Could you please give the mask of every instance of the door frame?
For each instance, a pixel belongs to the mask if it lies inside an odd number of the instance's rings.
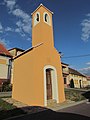
[[[46,69],[51,69],[51,73],[52,85],[52,99],[56,100],[57,102],[58,103],[59,103],[58,94],[58,85],[57,76],[57,72],[55,67],[50,65],[46,65],[44,68],[44,106],[47,106],[47,92],[46,79]]]

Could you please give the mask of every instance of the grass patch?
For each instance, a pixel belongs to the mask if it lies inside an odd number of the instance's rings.
[[[12,117],[20,115],[25,114],[25,112],[19,108],[17,108],[11,104],[8,103],[1,99],[3,98],[0,98],[0,99],[0,120],[6,119]]]
[[[0,112],[2,110],[10,110],[16,108],[16,107],[11,104],[8,103],[3,100],[2,99],[1,97],[0,100],[0,110],[1,108]]]
[[[66,99],[68,99],[76,102],[79,101],[87,99],[83,96],[82,97],[82,92],[74,90],[69,89],[65,89],[65,95]]]

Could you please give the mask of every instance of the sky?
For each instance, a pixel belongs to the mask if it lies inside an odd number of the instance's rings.
[[[83,73],[90,75],[90,0],[0,0],[0,42],[4,44],[6,47],[8,49],[16,47],[20,48],[25,50],[31,47],[32,39],[32,35],[31,30],[32,32],[31,23],[31,14],[41,3],[49,9],[54,12],[53,17],[54,38],[54,40],[55,48],[62,53],[61,56],[62,54],[61,60],[66,63],[70,65],[69,66]],[[74,56],[82,56],[80,57],[72,57]]]

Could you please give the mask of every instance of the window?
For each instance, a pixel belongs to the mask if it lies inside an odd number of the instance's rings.
[[[64,84],[66,84],[66,78],[64,78]]]
[[[34,26],[38,24],[40,21],[40,13],[38,11],[35,15],[34,20]]]
[[[45,14],[45,22],[48,22],[48,16],[49,15]]]
[[[36,19],[39,23],[39,14],[37,12],[36,17],[37,17]]]
[[[50,17],[48,13],[44,12],[43,16],[44,22],[50,25]]]

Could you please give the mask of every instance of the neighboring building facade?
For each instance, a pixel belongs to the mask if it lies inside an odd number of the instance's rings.
[[[65,63],[62,62],[62,71],[64,83],[64,87],[69,88],[67,87],[76,88],[82,88],[87,87],[90,83],[89,84],[90,80],[90,77],[88,77],[82,74],[76,70],[71,68],[69,68],[69,65]]]
[[[62,69],[61,65],[60,56],[56,49],[54,47],[53,28],[52,19],[52,15],[53,13],[44,6],[41,4],[32,14],[32,48],[25,51],[21,54],[14,58],[14,62],[13,81],[13,86],[12,97],[17,100],[27,104],[29,105],[46,106],[50,100],[52,102],[60,103],[65,101],[64,86],[63,78],[62,73]]]
[[[90,76],[85,76],[87,77],[88,85],[89,87],[90,85]]]
[[[73,88],[73,87],[78,88],[83,88],[87,86],[88,84],[86,76],[82,74],[76,70],[75,70],[71,68],[69,68],[69,79],[70,87]]]
[[[5,48],[3,44],[0,44],[0,88],[1,88],[4,82],[10,81],[11,77],[11,59],[12,57],[8,50]]]
[[[70,85],[69,80],[69,65],[62,62],[61,64],[62,66],[62,70],[64,83],[64,87],[69,87],[69,83]]]

